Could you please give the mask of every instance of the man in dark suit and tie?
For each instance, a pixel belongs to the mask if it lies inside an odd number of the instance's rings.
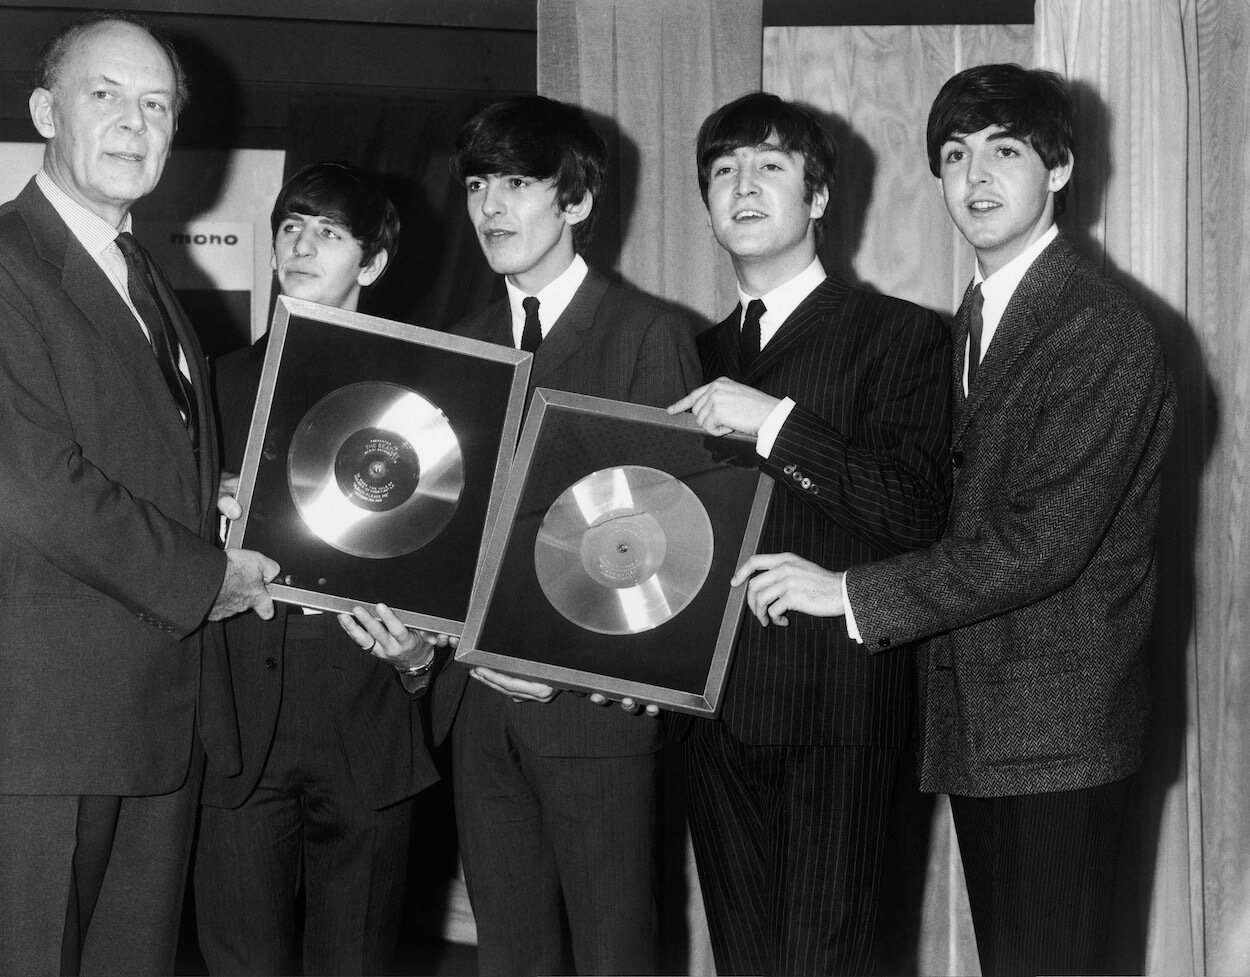
[[[442,739],[456,714],[453,753],[454,790],[462,857],[478,930],[480,972],[484,975],[575,973],[649,973],[656,967],[653,899],[656,752],[660,744],[657,719],[595,704],[585,697],[481,667],[447,669],[435,682],[435,737]],[[452,169],[465,186],[468,212],[491,270],[505,276],[507,297],[453,328],[462,335],[534,351],[531,385],[660,407],[683,395],[697,381],[697,359],[689,322],[652,298],[610,283],[581,258],[605,178],[606,146],[579,108],[534,95],[491,105],[469,121],[458,136]],[[569,932],[572,960],[563,949]]]
[[[210,761],[206,772],[195,863],[197,927],[200,946],[211,972],[238,974],[372,974],[388,972],[401,926],[414,795],[438,778],[424,739],[421,705],[433,666],[433,644],[409,632],[388,609],[379,605],[376,618],[358,607],[356,616],[307,613],[281,606],[269,622],[246,615],[226,621],[224,633],[242,748],[242,770],[225,772]],[[301,168],[282,188],[272,210],[273,264],[282,294],[354,312],[362,292],[380,278],[397,249],[400,219],[374,178],[348,163],[320,162]],[[216,362],[215,385],[220,412],[224,467],[238,472],[245,451],[267,346],[265,338]]]
[[[117,15],[101,15],[63,30],[46,46],[29,108],[45,144],[43,168],[15,200],[0,208],[0,660],[0,969],[6,973],[169,973],[172,968],[203,755],[196,726],[205,746],[225,767],[239,762],[228,691],[201,685],[202,623],[252,607],[264,617],[274,613],[265,585],[278,567],[257,552],[223,552],[213,544],[218,483],[214,429],[202,353],[173,293],[131,234],[129,211],[160,179],[187,87],[173,48],[138,23]]]
[[[733,261],[741,303],[728,318],[699,339],[706,383],[669,410],[690,410],[708,432],[719,435],[734,431],[756,437],[760,468],[777,482],[759,548],[790,548],[829,565],[847,567],[908,550],[937,538],[945,521],[948,491],[948,337],[938,316],[900,300],[855,289],[825,272],[815,250],[834,178],[837,150],[819,123],[802,108],[765,93],[753,93],[722,107],[706,119],[696,140],[699,177],[713,232]],[[694,721],[684,740],[692,832],[718,974],[847,974],[869,972],[886,827],[899,757],[911,738],[914,716],[913,667],[909,648],[873,657],[858,654],[843,630],[807,616],[788,629],[765,628],[748,616],[739,629],[719,719]]]
[[[749,604],[761,623],[785,624],[792,613],[846,616],[847,629],[864,643],[860,657],[874,659],[904,643],[930,637],[920,663],[923,693],[921,788],[950,795],[984,975],[1103,973],[1121,823],[1131,776],[1141,765],[1147,707],[1145,648],[1155,592],[1154,542],[1161,462],[1173,424],[1174,394],[1154,331],[1140,309],[1073,249],[1054,226],[1074,164],[1072,106],[1062,80],[1052,72],[986,64],[948,79],[931,108],[927,130],[928,156],[952,219],[976,253],[976,271],[955,321],[953,360],[955,480],[949,522],[941,540],[928,548],[838,573],[790,554],[752,557],[736,576],[749,581]]]

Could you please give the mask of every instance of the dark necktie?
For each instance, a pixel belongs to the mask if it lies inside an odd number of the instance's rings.
[[[764,303],[759,299],[753,299],[748,303],[740,335],[740,344],[739,357],[741,373],[746,374],[750,369],[761,350],[761,336],[760,321],[762,316],[766,311]]]
[[[971,307],[967,375],[967,383],[968,397],[972,395],[975,379],[981,356],[983,321],[982,313],[984,301],[980,282],[974,286]]]
[[[539,305],[539,300],[533,296],[524,297],[522,304],[525,311],[525,315],[521,341],[521,351],[535,353],[542,341],[541,326],[538,313]]]
[[[183,417],[193,446],[197,446],[198,434],[194,392],[188,379],[183,375],[178,366],[178,341],[169,314],[160,297],[146,252],[130,232],[121,232],[115,242],[125,258],[127,269],[127,286],[131,300],[147,328],[158,364],[174,402]]]

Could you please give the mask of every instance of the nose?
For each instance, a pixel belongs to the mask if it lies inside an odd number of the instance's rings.
[[[301,229],[294,242],[292,250],[295,255],[300,256],[306,256],[315,252],[315,246],[316,240],[315,229],[309,227],[305,227]]]
[[[146,128],[146,118],[143,112],[142,107],[137,99],[123,99],[120,108],[117,123],[123,130],[135,132],[143,132]]]
[[[482,194],[481,201],[481,208],[484,215],[489,217],[501,214],[504,210],[503,194],[499,184],[489,180]]]
[[[747,166],[742,166],[738,168],[734,189],[735,196],[741,197],[756,194],[758,190],[753,169]]]
[[[970,184],[988,183],[991,174],[986,162],[985,156],[981,153],[971,152],[968,159],[967,178]]]

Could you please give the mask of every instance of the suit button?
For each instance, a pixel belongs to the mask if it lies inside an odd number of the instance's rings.
[[[878,643],[879,647],[884,648],[891,646],[891,639],[887,637],[882,637],[878,639]]]
[[[962,451],[956,450],[952,452],[951,458],[952,464],[956,469],[962,467],[964,462],[964,456]]]
[[[785,474],[793,474],[797,467],[793,464],[788,464],[783,470]]]
[[[270,656],[265,658],[264,662],[266,669],[272,671],[277,669],[278,665],[276,658]]]
[[[801,486],[805,489],[811,489],[812,483],[810,478],[804,477],[801,481]]]

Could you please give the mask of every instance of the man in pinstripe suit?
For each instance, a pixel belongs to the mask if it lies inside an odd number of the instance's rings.
[[[738,572],[739,581],[757,570],[748,598],[760,621],[784,624],[790,612],[846,616],[848,628],[873,656],[933,634],[922,660],[923,715],[922,789],[950,794],[984,975],[1103,973],[1120,831],[1131,776],[1141,764],[1148,702],[1144,648],[1151,621],[1155,586],[1154,539],[1161,463],[1173,422],[1173,392],[1153,328],[1137,306],[1074,251],[1053,225],[1074,163],[1072,105],[1059,76],[1014,65],[988,65],[965,70],[948,81],[931,107],[927,136],[929,160],[955,224],[976,251],[977,270],[956,320],[953,367],[955,398],[953,456],[956,472],[949,523],[942,539],[930,548],[837,574],[789,554],[754,557]]]
[[[733,431],[756,436],[760,468],[778,482],[760,545],[763,550],[792,549],[827,565],[846,567],[906,551],[934,540],[942,531],[948,499],[948,335],[938,316],[903,301],[854,289],[826,273],[816,255],[818,232],[833,182],[837,151],[823,128],[805,111],[770,94],[754,93],[720,108],[702,124],[697,146],[700,183],[714,234],[732,259],[740,293],[740,307],[699,339],[706,383],[669,410],[691,410],[706,430],[718,435]],[[720,719],[695,721],[683,741],[691,801],[691,827],[719,974],[863,973],[870,970],[885,831],[899,756],[911,736],[914,714],[912,655],[906,647],[868,657],[827,621],[805,616],[788,629],[766,628],[748,615],[738,635]]]

